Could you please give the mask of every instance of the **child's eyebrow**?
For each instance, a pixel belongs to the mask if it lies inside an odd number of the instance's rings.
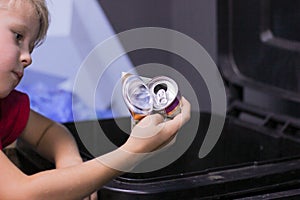
[[[17,30],[22,31],[23,34],[27,33],[25,34],[29,36],[31,37],[35,37],[31,39],[36,40],[35,35],[32,35],[30,36],[30,30],[31,32],[30,28],[23,23],[22,22],[14,21],[16,22],[12,22],[11,26],[13,29],[17,29],[16,32]]]
[[[21,31],[21,34],[24,34],[29,36],[32,37],[30,42],[32,45],[31,44],[32,48],[33,49],[34,49],[37,38],[36,37],[38,36],[33,35],[29,35],[30,29],[29,30],[28,26],[25,25],[21,22],[13,22],[11,25],[12,29],[17,29],[14,31]]]
[[[14,22],[10,25],[14,28],[16,28],[21,29],[27,31],[29,31],[29,28],[21,22]]]

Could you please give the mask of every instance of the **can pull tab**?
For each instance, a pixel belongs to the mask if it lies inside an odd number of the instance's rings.
[[[168,102],[168,99],[166,91],[167,91],[167,85],[165,84],[159,84],[154,88],[155,98],[156,102],[161,106],[165,106]]]
[[[156,95],[156,99],[159,104],[163,106],[167,104],[168,102],[166,91],[164,89],[160,89],[157,93]]]

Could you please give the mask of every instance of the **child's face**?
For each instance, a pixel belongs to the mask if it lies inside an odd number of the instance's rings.
[[[34,45],[39,29],[39,21],[35,11],[29,3],[24,3],[18,4],[18,3],[12,6],[9,6],[2,2],[8,2],[8,0],[3,0],[0,4],[0,99],[6,97],[17,85],[20,81],[22,77],[24,72],[24,68],[31,64],[31,53],[34,47]]]

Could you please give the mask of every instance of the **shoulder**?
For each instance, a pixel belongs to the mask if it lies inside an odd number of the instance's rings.
[[[24,93],[14,90],[6,97],[7,98],[1,99],[0,112],[0,133],[1,139],[3,144],[1,145],[5,146],[14,141],[21,133],[24,129],[26,125],[29,118],[30,108],[29,97]]]
[[[29,109],[30,106],[29,99],[28,95],[24,93],[20,92],[16,90],[13,90],[8,96],[3,99],[0,100],[1,105],[0,103],[1,109],[0,107],[1,114],[6,116],[9,114],[15,113],[17,111],[22,108],[22,109],[27,108]]]
[[[22,92],[15,90],[13,90],[7,97],[3,99],[3,102],[6,103],[25,103],[29,104],[29,99],[28,95]]]
[[[21,92],[16,90],[13,90],[6,98],[2,99],[1,106],[1,114],[5,116],[3,117],[6,118],[11,116],[16,117],[16,116],[26,118],[23,120],[27,120],[30,108],[29,98],[27,94]]]

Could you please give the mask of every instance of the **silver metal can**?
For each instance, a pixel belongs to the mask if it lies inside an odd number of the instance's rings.
[[[124,101],[130,112],[132,117],[135,122],[140,120],[144,117],[152,113],[153,109],[153,98],[149,91],[149,89],[145,82],[142,80],[140,76],[131,74],[123,74],[122,79],[122,89],[123,97]]]
[[[164,115],[165,117],[172,118],[174,117],[181,112],[181,96],[177,83],[172,79],[168,77],[164,76],[157,76],[159,77],[155,77],[149,82],[147,84],[151,93],[153,97],[153,109],[154,111]]]
[[[122,89],[124,101],[130,112],[132,117],[132,127],[139,121],[146,116],[153,113],[159,113],[163,115],[166,119],[174,117],[181,112],[181,95],[176,82],[168,77],[164,76],[157,76],[152,79],[131,74],[122,74]]]

